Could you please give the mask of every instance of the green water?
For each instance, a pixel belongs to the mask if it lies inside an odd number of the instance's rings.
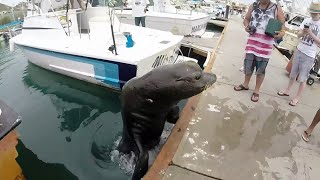
[[[93,141],[98,141],[103,143],[110,149],[121,134],[122,128],[120,109],[119,95],[104,88],[63,76],[43,69],[29,63],[22,53],[19,49],[14,52],[9,52],[8,44],[0,43],[0,98],[21,115],[23,119],[22,123],[17,130],[20,135],[20,140],[17,148],[19,155],[17,160],[23,170],[24,174],[28,180],[72,180],[76,179],[87,180],[116,180],[129,179],[129,177],[124,171],[120,169],[118,164],[113,162],[109,159],[104,162],[103,169],[97,164],[91,152],[91,145]]]

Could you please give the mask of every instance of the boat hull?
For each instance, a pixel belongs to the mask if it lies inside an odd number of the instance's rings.
[[[209,16],[204,16],[197,18],[193,18],[189,15],[176,15],[176,17],[171,17],[167,15],[161,15],[165,13],[163,13],[151,12],[147,14],[146,19],[146,27],[159,30],[172,32],[173,34],[178,35],[189,35],[200,36],[204,34],[206,30],[207,23],[209,19]],[[117,18],[118,16],[120,22],[122,23],[134,25],[135,24],[134,17],[132,17],[131,10],[126,10],[122,11],[118,10],[119,11],[116,11]],[[164,14],[174,15],[174,13],[166,13]],[[177,17],[181,16],[181,18]]]
[[[30,47],[20,45],[19,47],[23,50],[25,55],[30,62],[36,65],[51,71],[75,78],[81,80],[100,85],[116,90],[121,90],[122,87],[127,81],[136,76],[137,66],[129,64],[122,63],[91,58],[51,51]]]

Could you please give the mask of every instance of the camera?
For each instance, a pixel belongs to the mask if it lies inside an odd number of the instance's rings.
[[[249,28],[249,34],[251,35],[255,34],[257,30],[256,27],[252,26],[247,27]]]

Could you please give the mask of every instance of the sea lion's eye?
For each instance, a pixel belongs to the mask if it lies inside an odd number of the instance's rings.
[[[151,103],[155,102],[153,100],[149,98],[150,99],[146,99],[147,102]]]
[[[201,78],[201,74],[199,74],[195,76],[195,79],[198,80]]]

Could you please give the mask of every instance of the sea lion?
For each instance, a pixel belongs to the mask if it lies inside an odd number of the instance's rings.
[[[176,104],[181,100],[191,97],[200,93],[216,81],[216,75],[204,72],[196,62],[184,62],[175,64],[161,66],[154,69],[140,78],[135,78],[128,81],[124,86],[122,90],[121,99],[123,126],[123,130],[122,139],[117,149],[122,153],[127,154],[133,151],[137,158],[136,164],[132,179],[135,180],[140,179],[144,176],[148,169],[148,160],[149,158],[148,151],[158,144],[166,121],[174,123],[179,119],[179,109]]]

